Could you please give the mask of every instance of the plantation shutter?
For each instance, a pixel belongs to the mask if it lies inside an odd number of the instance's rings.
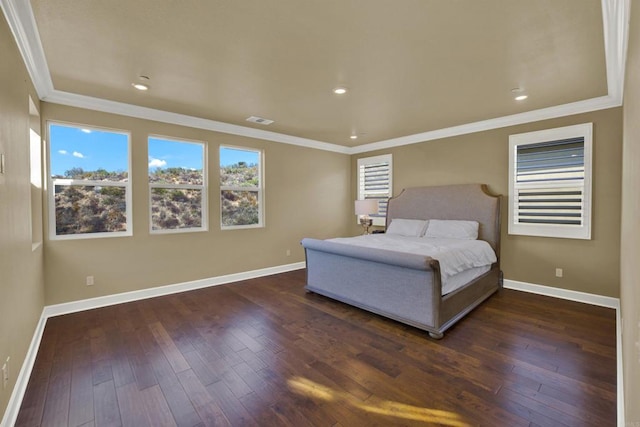
[[[391,155],[384,155],[370,158],[358,159],[358,200],[373,199],[378,200],[378,214],[371,215],[376,225],[384,225],[384,220],[386,219],[386,215],[388,200],[391,196],[391,172],[392,168],[391,159]]]
[[[509,184],[510,201],[509,206],[509,234],[586,239],[591,239],[591,205],[592,123],[581,124],[514,135],[509,136],[510,155],[509,160],[510,179]]]
[[[584,175],[584,136],[570,139],[517,146],[516,186],[517,190],[517,210],[516,221],[520,223],[538,223],[549,224],[582,225],[583,209]]]

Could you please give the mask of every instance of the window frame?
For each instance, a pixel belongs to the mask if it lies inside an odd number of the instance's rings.
[[[43,139],[41,135],[42,131],[40,123],[40,114],[31,96],[29,96],[29,165],[31,189],[30,202],[30,207],[31,223],[30,230],[32,245],[32,251],[34,251],[42,245],[44,236],[43,229],[43,174],[44,169],[43,164]]]
[[[151,138],[163,140],[163,141],[190,144],[198,144],[202,146],[203,178],[203,185],[189,184],[174,184],[152,183],[149,180],[149,168],[147,163],[148,201],[148,209],[149,233],[153,235],[182,233],[199,232],[204,232],[208,231],[208,199],[207,144],[202,141],[192,140],[155,134],[149,134],[147,137],[147,160],[149,157],[149,143]],[[202,194],[201,199],[202,208],[201,206],[202,218],[200,227],[170,229],[154,230],[152,218],[152,188],[177,189],[191,189],[200,190]]]
[[[132,140],[130,131],[90,125],[52,120],[47,120],[46,133],[46,143],[47,187],[49,239],[59,241],[68,240],[91,239],[125,237],[133,236],[132,181]],[[51,175],[51,125],[75,128],[80,130],[84,129],[122,134],[127,136],[127,178],[125,182],[64,179],[53,179]],[[119,187],[125,189],[126,217],[126,231],[103,232],[93,233],[72,234],[56,235],[56,207],[55,202],[56,186],[63,186],[103,187]]]
[[[509,136],[509,192],[508,215],[508,234],[541,237],[566,238],[591,240],[592,200],[592,183],[593,123],[588,123],[581,124],[512,135]],[[517,153],[518,147],[548,142],[566,140],[573,138],[583,138],[584,156],[584,175],[583,179],[560,181],[551,180],[533,183],[517,183]],[[551,189],[582,185],[581,225],[548,224],[517,223],[518,207],[518,189]]]
[[[221,144],[218,149],[218,166],[219,192],[219,200],[220,228],[222,231],[231,230],[259,228],[265,228],[264,207],[264,186],[265,188],[264,179],[264,150],[255,148]],[[220,178],[221,158],[220,153],[223,148],[235,150],[254,152],[258,154],[258,165],[259,187],[247,187],[223,186]],[[223,225],[222,220],[223,219],[222,212],[223,207],[222,202],[222,191],[251,191],[258,192],[258,224],[237,225],[227,226]]]
[[[357,200],[363,200],[366,195],[362,193],[361,178],[361,168],[373,164],[388,162],[388,166],[389,170],[388,175],[388,193],[387,200],[393,196],[393,155],[391,153],[382,155],[359,158],[357,159],[356,182]],[[372,221],[372,225],[386,227],[386,214],[383,216],[371,216]],[[358,225],[359,221],[357,221]]]

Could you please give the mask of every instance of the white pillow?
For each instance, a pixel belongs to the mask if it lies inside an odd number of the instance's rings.
[[[429,220],[428,227],[423,237],[432,238],[448,238],[455,239],[476,240],[478,237],[479,222],[475,221],[451,220]]]
[[[386,234],[390,234],[397,235],[413,237],[420,237],[423,235],[428,224],[428,221],[424,220],[404,219],[394,218],[389,226],[386,231]]]

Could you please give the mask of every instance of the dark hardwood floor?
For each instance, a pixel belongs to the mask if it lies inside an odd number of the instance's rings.
[[[360,426],[423,425],[462,426],[614,426],[616,421],[616,343],[614,310],[503,289],[447,332],[441,341],[430,340],[427,333],[304,291],[305,271],[289,273],[77,313],[49,319],[18,418],[17,426],[203,426],[208,425]]]

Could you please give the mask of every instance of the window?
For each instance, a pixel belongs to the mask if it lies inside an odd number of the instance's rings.
[[[164,233],[194,231],[203,231],[207,229],[206,200],[206,192],[205,147],[203,143],[150,136],[148,140],[148,168],[150,207],[150,233]]]
[[[220,146],[220,180],[221,202],[221,228],[226,229],[256,227],[263,227],[263,198],[262,151],[244,148]]]
[[[392,195],[392,154],[378,156],[358,159],[357,163],[358,169],[358,174],[357,178],[358,186],[358,200],[373,199],[377,199],[379,204],[379,209],[378,214],[370,215],[373,221],[373,225],[381,226],[385,226],[388,200]]]
[[[583,124],[510,136],[509,191],[510,195],[509,212],[509,234],[551,237],[590,239],[591,231],[591,179],[592,123]]]
[[[50,235],[53,239],[127,236],[132,235],[131,216],[131,183],[129,179],[130,161],[129,133],[124,132],[99,129],[54,123],[49,123],[49,197]]]

